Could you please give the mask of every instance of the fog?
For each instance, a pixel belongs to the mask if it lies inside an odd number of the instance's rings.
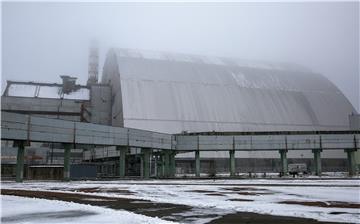
[[[80,83],[85,84],[87,79],[89,41],[95,38],[100,42],[100,75],[107,50],[111,47],[129,48],[186,53],[212,56],[231,57],[279,62],[288,62],[302,65],[324,75],[339,87],[356,109],[360,112],[359,73],[359,2],[346,3],[336,2],[311,3],[307,2],[258,3],[101,3],[2,3],[2,88],[4,88],[6,80],[20,80],[50,82],[60,82],[59,75],[70,75],[77,76]]]

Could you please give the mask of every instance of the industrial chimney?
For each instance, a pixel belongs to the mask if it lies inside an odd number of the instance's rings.
[[[99,56],[98,43],[96,40],[92,40],[94,41],[91,41],[89,52],[89,59],[88,76],[87,86],[94,84],[98,83],[98,72]]]

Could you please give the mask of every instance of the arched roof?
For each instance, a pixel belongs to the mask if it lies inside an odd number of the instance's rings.
[[[102,82],[111,83],[113,87],[113,124],[116,125],[170,133],[202,131],[265,131],[288,130],[330,130],[349,129],[348,115],[355,111],[351,104],[336,86],[323,76],[312,72],[299,66],[230,59],[155,52],[123,49],[113,49],[108,52],[103,73]]]

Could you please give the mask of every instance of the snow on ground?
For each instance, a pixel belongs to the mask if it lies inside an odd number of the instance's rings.
[[[267,179],[271,178],[275,178],[275,179],[279,178],[279,172],[271,173],[273,172],[265,172],[267,173],[262,172],[258,173],[259,172],[252,172],[242,173],[240,172],[235,174],[241,178],[267,178]],[[360,175],[349,176],[348,172],[322,172],[321,180],[322,179],[332,179],[336,178],[338,179],[343,178],[352,179],[356,179],[360,178]],[[312,175],[306,174],[307,175],[301,175],[295,177],[298,179],[319,179],[319,176]],[[176,177],[181,178],[197,177],[194,173],[186,174],[184,174],[178,173],[177,172]],[[216,173],[216,177],[225,177],[229,178],[230,177],[230,173],[226,172],[227,173]],[[200,176],[210,178],[208,173],[200,173]]]
[[[7,189],[46,190],[74,193],[69,191],[71,190],[85,188],[98,188],[102,190],[98,192],[86,193],[79,191],[75,193],[138,199],[143,199],[158,202],[188,205],[194,207],[220,210],[224,210],[224,214],[231,212],[252,212],[264,214],[310,218],[316,219],[320,221],[325,221],[353,223],[359,223],[360,217],[360,213],[359,209],[309,206],[292,204],[281,204],[280,201],[296,201],[300,202],[309,201],[318,202],[318,201],[327,203],[332,201],[348,203],[360,203],[360,180],[355,179],[337,180],[324,180],[320,179],[316,180],[292,179],[279,180],[259,179],[246,179],[244,180],[151,180],[92,181],[54,182],[46,182],[2,183],[2,188]],[[125,195],[120,193],[106,192],[106,189],[115,189],[129,190],[133,195]],[[239,193],[239,190],[233,190],[240,187],[245,194]],[[246,199],[251,201],[233,201]]]
[[[16,183],[12,181],[2,181],[1,184],[3,188],[9,187],[14,188],[21,188],[25,186],[43,189],[47,187],[64,186],[73,187],[78,185],[82,187],[86,187],[84,185],[94,186],[105,185],[114,185],[114,186],[126,184],[137,185],[144,185],[148,184],[153,185],[200,185],[200,186],[207,185],[244,185],[259,186],[268,185],[270,186],[275,185],[284,186],[282,185],[291,186],[309,186],[307,185],[330,187],[342,187],[347,186],[360,187],[360,179],[300,179],[294,178],[296,179],[215,179],[217,180],[209,179],[193,179],[161,180],[127,180],[105,181],[75,181],[69,182],[47,181],[39,182],[41,181],[27,181],[23,183]]]
[[[173,223],[156,218],[153,218],[129,212],[110,209],[93,206],[61,201],[11,196],[2,195],[1,198],[2,204],[1,213],[1,223],[48,223],[106,223],[147,223],[151,224],[166,223]]]

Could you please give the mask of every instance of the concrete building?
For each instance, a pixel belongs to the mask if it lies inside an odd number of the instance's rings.
[[[111,91],[109,85],[94,84],[90,86],[84,86],[76,84],[76,79],[68,76],[62,76],[63,81],[62,84],[52,83],[44,83],[26,82],[8,81],[4,92],[2,96],[1,105],[1,110],[4,111],[31,114],[35,114],[41,117],[54,118],[68,120],[79,121],[109,125],[111,122],[110,112],[111,108]]]
[[[1,98],[1,111],[35,115],[39,117],[53,118],[60,119],[110,125],[111,119],[111,91],[109,86],[95,83],[88,86],[84,86],[76,84],[76,78],[66,76],[62,76],[62,84],[52,83],[20,82],[16,81],[8,81],[4,92]],[[60,145],[32,143],[26,146],[25,155],[25,177],[40,179],[44,178],[57,179],[62,178],[64,159],[64,151]],[[2,178],[11,177],[15,177],[16,150],[13,146],[13,142],[2,142],[2,153],[1,157],[2,163]],[[72,149],[70,163],[75,167],[72,173],[76,174],[82,167],[75,164],[83,164],[83,149]],[[47,172],[53,175],[43,175]],[[87,176],[83,171],[82,176]]]

